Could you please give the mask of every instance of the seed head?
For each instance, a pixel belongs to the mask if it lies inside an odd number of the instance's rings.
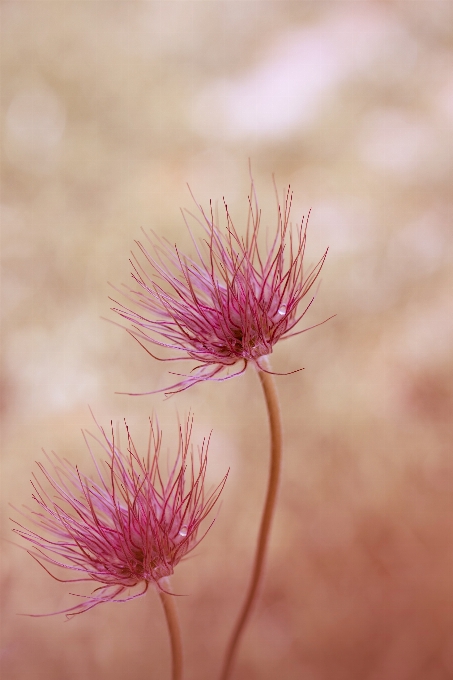
[[[42,562],[74,571],[79,575],[74,579],[55,579],[67,582],[93,581],[100,584],[89,596],[79,595],[84,601],[63,611],[69,617],[84,612],[101,603],[109,601],[126,601],[143,595],[151,584],[163,590],[164,579],[173,573],[175,566],[204,538],[198,536],[200,525],[216,504],[227,477],[207,497],[204,489],[209,439],[204,440],[198,454],[198,465],[190,442],[193,420],[189,418],[184,427],[179,427],[179,445],[175,462],[165,477],[160,470],[162,435],[156,421],[151,420],[148,448],[144,458],[137,452],[126,423],[127,452],[123,453],[116,444],[113,432],[109,435],[99,426],[98,436],[83,433],[97,472],[97,480],[85,476],[75,467],[55,454],[48,458],[49,468],[38,462],[41,474],[51,488],[47,492],[35,474],[32,480],[33,498],[39,508],[21,513],[39,529],[33,531],[19,524],[15,532],[32,544],[33,548],[28,552],[52,575]],[[97,462],[92,445],[100,447],[107,460],[103,463]],[[139,593],[121,597],[129,589],[140,584],[143,588]]]
[[[186,389],[196,383],[205,380],[225,380],[244,372],[249,362],[266,371],[259,360],[271,352],[278,341],[308,330],[293,331],[313,302],[313,296],[302,310],[299,305],[311,289],[321,270],[327,251],[315,266],[305,272],[303,263],[307,236],[307,220],[303,220],[294,230],[290,222],[292,192],[288,187],[282,205],[277,197],[277,228],[264,249],[261,243],[261,213],[252,181],[245,235],[241,236],[233,224],[228,207],[224,201],[225,226],[222,230],[211,202],[208,214],[195,200],[198,216],[182,212],[196,250],[195,260],[181,254],[178,248],[159,238],[153,232],[145,235],[149,245],[137,242],[142,257],[132,256],[132,276],[138,288],[127,288],[126,296],[132,306],[120,304],[113,309],[133,325],[128,330],[143,347],[145,343],[173,350],[179,355],[166,358],[156,357],[145,347],[150,355],[161,360],[193,360],[198,363],[189,375],[181,375],[180,381],[164,390],[168,394]],[[199,243],[193,237],[187,219],[188,214],[194,218],[204,232],[204,239]],[[222,370],[241,362],[238,371],[219,378]]]

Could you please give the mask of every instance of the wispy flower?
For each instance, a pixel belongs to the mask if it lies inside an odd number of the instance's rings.
[[[192,421],[189,417],[185,427],[179,427],[179,445],[175,462],[165,477],[160,468],[162,434],[156,422],[151,421],[148,447],[145,456],[141,457],[136,449],[127,426],[127,452],[123,453],[117,446],[113,433],[109,435],[99,426],[99,436],[83,433],[97,471],[98,481],[85,476],[75,467],[55,454],[48,458],[51,472],[42,463],[37,464],[51,491],[47,491],[34,474],[32,480],[33,496],[38,508],[23,514],[39,528],[35,532],[19,524],[15,531],[33,545],[30,554],[57,580],[67,582],[93,581],[101,584],[88,596],[78,595],[83,601],[61,612],[73,616],[106,601],[126,601],[143,595],[151,583],[164,591],[164,579],[173,573],[174,567],[204,538],[198,536],[200,525],[212,509],[219,497],[226,479],[209,495],[205,495],[205,479],[209,439],[203,441],[196,465],[191,441]],[[42,563],[75,571],[80,576],[70,579],[58,579]],[[93,452],[93,443],[100,447],[107,459],[103,464],[98,463]],[[140,593],[120,597],[129,589],[142,584]]]
[[[209,214],[197,202],[198,216],[183,212],[196,252],[195,260],[180,254],[178,248],[152,234],[145,234],[150,248],[137,241],[144,260],[134,257],[132,275],[139,289],[128,289],[126,295],[133,308],[121,304],[113,309],[133,325],[128,331],[141,343],[145,342],[176,351],[179,355],[166,358],[154,357],[163,360],[193,359],[197,364],[189,375],[180,375],[181,380],[166,389],[167,393],[183,390],[200,381],[228,379],[244,372],[250,361],[263,371],[262,357],[271,353],[277,341],[310,330],[293,331],[312,303],[313,297],[301,308],[301,303],[311,289],[321,270],[327,251],[315,266],[306,271],[303,263],[307,236],[307,221],[303,220],[294,230],[290,222],[292,192],[288,187],[282,205],[277,198],[277,228],[264,249],[261,243],[261,214],[252,182],[245,236],[241,236],[234,225],[227,206],[224,202],[226,224],[223,230],[211,202]],[[197,243],[190,231],[186,215],[191,215],[203,229],[204,239]],[[239,362],[239,371],[219,377],[220,372]]]

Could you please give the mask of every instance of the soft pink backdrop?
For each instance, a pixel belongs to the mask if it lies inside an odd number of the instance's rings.
[[[154,362],[124,332],[100,317],[111,318],[108,283],[129,282],[129,252],[142,227],[192,250],[178,208],[192,206],[187,181],[201,203],[226,197],[239,230],[246,214],[250,157],[265,222],[276,224],[272,172],[280,189],[290,182],[295,192],[294,221],[311,210],[307,261],[314,261],[330,245],[320,290],[306,323],[337,315],[330,323],[278,346],[272,358],[275,369],[282,372],[305,366],[304,372],[278,379],[284,420],[286,450],[280,500],[262,595],[242,645],[235,680],[448,680],[453,674],[452,255],[453,4],[447,1],[293,2],[56,2],[2,2],[2,362],[2,677],[6,680],[110,680],[170,677],[168,644],[160,603],[154,593],[130,604],[102,606],[64,625],[63,616],[32,620],[16,614],[52,611],[71,604],[68,587],[51,580],[11,539],[8,504],[30,504],[30,476],[42,447],[89,465],[79,428],[90,426],[89,404],[102,424],[126,417],[137,440],[145,439],[147,414],[157,410],[162,425],[174,434],[175,413],[194,409],[198,434],[213,430],[210,479],[213,483],[232,467],[218,521],[195,557],[179,567],[175,580],[184,634],[188,680],[216,678],[221,654],[245,588],[265,486],[268,440],[262,396],[252,368],[243,378],[221,385],[202,385],[166,402],[159,396],[138,398],[116,395],[115,391],[143,391],[168,384],[167,365]]]

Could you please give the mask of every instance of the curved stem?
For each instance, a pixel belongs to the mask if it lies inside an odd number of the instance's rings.
[[[171,595],[168,581],[165,585],[167,592],[159,591],[159,595],[165,612],[171,644],[172,662],[172,680],[182,680],[183,658],[181,636],[177,612],[175,604],[175,597]]]
[[[230,674],[238,646],[253,605],[261,579],[267,550],[272,520],[274,512],[280,474],[282,445],[282,431],[280,411],[277,393],[273,376],[258,369],[258,373],[264,393],[268,412],[271,440],[270,462],[269,477],[266,498],[261,521],[253,569],[248,591],[230,641],[225,657],[221,680],[227,680]],[[270,370],[270,362],[261,360],[265,369]]]

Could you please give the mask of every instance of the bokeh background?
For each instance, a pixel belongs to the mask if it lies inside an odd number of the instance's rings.
[[[294,223],[311,209],[307,262],[314,262],[330,246],[318,295],[306,322],[311,325],[336,314],[327,324],[277,346],[272,364],[280,373],[305,366],[304,372],[278,378],[285,429],[285,458],[280,500],[263,589],[238,657],[235,680],[446,680],[453,677],[452,247],[453,3],[448,1],[173,2],[17,0],[1,3],[2,195],[2,608],[1,670],[3,680],[169,678],[169,650],[162,611],[156,594],[127,604],[102,606],[63,625],[64,616],[33,619],[16,614],[52,612],[71,605],[70,587],[53,581],[26,553],[11,543],[10,505],[30,504],[30,476],[43,446],[87,468],[91,467],[79,428],[93,429],[88,404],[104,426],[126,417],[137,442],[146,440],[148,414],[157,411],[170,449],[176,437],[176,413],[196,412],[196,439],[213,429],[209,481],[213,484],[231,467],[218,520],[196,556],[179,566],[174,580],[185,640],[187,680],[213,679],[247,583],[267,475],[268,437],[263,400],[254,370],[229,383],[200,385],[165,402],[162,396],[128,397],[115,392],[144,391],[169,385],[168,364],[153,361],[124,331],[111,323],[111,287],[130,282],[129,254],[141,231],[151,229],[193,253],[179,207],[194,208],[186,182],[202,204],[225,197],[240,231],[246,220],[250,159],[265,223],[275,226],[276,210],[272,173],[280,190],[290,183],[294,191]]]

